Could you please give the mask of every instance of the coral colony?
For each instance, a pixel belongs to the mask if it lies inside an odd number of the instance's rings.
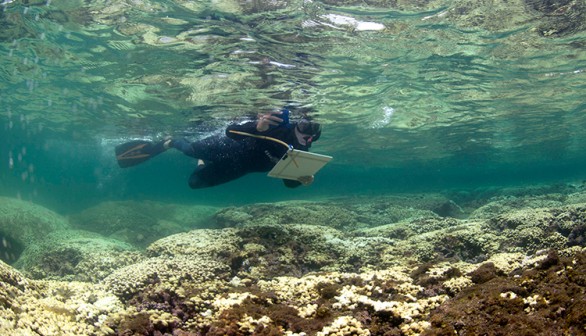
[[[586,312],[586,298],[582,289],[586,282],[586,254],[583,249],[586,232],[586,190],[557,186],[539,194],[509,190],[487,197],[470,195],[449,199],[439,194],[351,199],[316,202],[289,202],[218,209],[157,203],[107,202],[73,215],[69,221],[44,208],[15,199],[3,198],[0,203],[0,227],[6,252],[16,241],[23,249],[0,265],[3,303],[1,330],[3,334],[93,335],[431,335],[492,333],[514,334],[522,329],[528,334],[581,334]],[[146,208],[157,209],[154,222],[167,224],[151,230],[153,223],[144,220]],[[207,224],[208,229],[196,228],[187,218],[199,218],[198,227]]]

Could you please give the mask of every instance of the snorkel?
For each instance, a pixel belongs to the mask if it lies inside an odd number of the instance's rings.
[[[283,120],[280,123],[276,125],[270,126],[272,128],[276,128],[280,127],[291,128],[290,120],[289,119],[290,112],[287,108],[282,108],[279,113],[272,113],[272,115],[281,119]]]

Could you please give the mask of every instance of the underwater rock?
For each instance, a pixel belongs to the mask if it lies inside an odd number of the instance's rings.
[[[34,38],[38,37],[39,34],[36,29],[32,26],[30,22],[22,12],[10,12],[3,10],[0,13],[0,42],[10,42],[19,39]]]
[[[124,309],[119,299],[102,288],[91,284],[76,282],[30,281],[17,271],[0,261],[0,279],[3,283],[0,287],[0,299],[2,307],[0,311],[0,334],[5,335],[33,335],[37,334],[52,335],[107,335],[114,331],[104,324],[108,316]]]
[[[103,235],[124,241],[138,247],[145,247],[157,239],[192,228],[209,226],[209,219],[216,210],[216,208],[205,206],[178,206],[153,202],[140,202],[127,201],[123,202],[104,202],[70,217],[73,226],[82,229],[99,233]]]
[[[205,257],[194,258],[185,256],[176,256],[172,258],[162,257],[148,258],[128,266],[119,269],[113,272],[101,282],[111,291],[123,299],[128,299],[151,286],[159,284],[176,289],[180,288],[183,282],[193,281],[202,282],[213,280],[226,280],[229,274],[229,269],[226,265]]]
[[[318,225],[332,227],[338,229],[351,229],[356,228],[359,224],[355,214],[349,210],[334,204],[323,204],[308,202],[286,202],[288,203],[268,204],[259,204],[235,208],[228,208],[220,211],[213,217],[219,227],[230,227],[248,225],[281,224],[299,224]]]
[[[537,29],[539,34],[546,37],[561,37],[580,32],[586,30],[586,2],[579,0],[525,0],[524,2],[529,10],[540,14],[540,24]]]
[[[56,215],[41,209],[35,212],[47,214],[48,229],[44,239],[22,233],[30,241],[16,265],[23,269],[24,275],[4,264],[0,264],[0,279],[5,285],[0,290],[0,299],[3,303],[1,332],[6,334],[38,332],[63,335],[180,335],[309,334],[402,335],[491,332],[498,325],[499,330],[527,330],[533,332],[544,326],[555,335],[560,329],[576,331],[584,317],[580,288],[584,286],[586,204],[565,205],[527,195],[508,198],[514,203],[489,217],[466,219],[442,216],[430,209],[442,199],[434,196],[410,197],[385,197],[254,205],[222,210],[215,218],[232,227],[217,229],[199,229],[178,233],[156,240],[142,254],[129,244],[94,233],[72,229]],[[143,215],[160,222],[180,223],[183,229],[194,223],[191,218],[201,210],[148,203]],[[101,205],[87,212],[107,224],[112,213],[101,215],[96,209],[128,209],[129,204]],[[129,216],[130,222],[140,226],[144,216]],[[117,226],[105,228],[107,234],[121,231]],[[28,209],[29,204],[22,202],[17,209]],[[537,204],[555,206],[533,208]]]
[[[27,247],[22,256],[14,266],[21,269],[23,273],[33,279],[50,279],[66,281],[81,281],[97,283],[117,269],[136,262],[144,256],[132,246],[118,240],[106,238],[94,233],[77,230],[61,230],[49,235],[41,242]]]
[[[586,223],[586,204],[576,204],[563,207],[532,209],[527,209],[509,212],[491,219],[487,223],[490,228],[501,233],[504,239],[501,249],[505,249],[512,252],[516,250],[524,251],[528,253],[533,253],[539,250],[548,249],[561,249],[577,245],[584,246],[583,233]]]
[[[474,334],[484,334],[496,328],[503,334],[518,334],[521,330],[526,335],[546,334],[550,335],[573,334],[583,334],[584,320],[586,316],[586,298],[583,288],[586,282],[586,254],[583,252],[571,257],[563,257],[544,262],[541,266],[524,270],[518,277],[510,275],[497,277],[470,287],[463,290],[452,299],[445,302],[437,309],[431,313],[430,320],[432,326],[421,335]]]
[[[586,192],[582,191],[578,192],[577,192],[569,194],[566,199],[564,203],[567,205],[583,203],[586,203]]]
[[[441,194],[405,194],[397,196],[374,197],[364,198],[359,197],[336,199],[342,206],[352,209],[364,217],[371,218],[369,226],[375,226],[412,218],[429,217],[434,214],[441,217],[450,217],[459,218],[465,215],[461,207],[452,200]],[[394,219],[390,222],[388,217]]]
[[[233,227],[246,225],[267,224],[300,224],[326,226],[345,231],[378,226],[416,218],[453,217],[461,218],[464,214],[462,209],[456,203],[440,195],[430,194],[428,195],[411,195],[370,198],[353,197],[349,198],[339,198],[334,200],[321,202],[284,202],[273,204],[257,204],[239,207],[232,207],[221,210],[213,217],[218,227]]]
[[[266,225],[251,225],[240,228],[228,228],[220,230],[196,230],[167,237],[153,243],[147,250],[148,255],[157,257],[162,256],[172,257],[181,256],[193,258],[210,258],[229,266],[232,276],[255,279],[289,274],[302,275],[312,271],[357,270],[364,266],[376,264],[382,239],[366,237],[345,238],[342,232],[329,227],[293,224],[287,225]]]
[[[380,236],[392,239],[400,239],[402,240],[419,234],[432,232],[438,230],[453,228],[463,223],[455,219],[448,218],[444,219],[433,215],[431,216],[404,220],[397,223],[378,226],[371,228],[355,231],[358,233],[368,236]]]
[[[47,236],[53,232],[66,229],[69,225],[65,219],[57,214],[45,208],[32,203],[5,197],[0,197],[0,259],[6,262],[13,263],[18,259],[25,248],[44,240]]]
[[[564,205],[566,196],[560,194],[546,194],[548,195],[532,196],[502,196],[493,198],[486,204],[479,207],[470,214],[470,218],[479,219],[488,219],[493,218],[498,215],[507,213],[515,210],[557,207]]]

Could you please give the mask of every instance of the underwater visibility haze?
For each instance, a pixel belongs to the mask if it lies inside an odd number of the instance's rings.
[[[584,80],[585,75],[584,1],[543,1],[527,0],[510,2],[442,1],[217,1],[3,1],[0,19],[2,151],[1,180],[3,194],[52,205],[63,210],[105,199],[137,197],[235,202],[346,194],[525,183],[583,177],[585,129]],[[112,147],[129,139],[159,139],[165,136],[187,137],[193,141],[223,130],[229,122],[288,105],[294,106],[292,119],[306,114],[323,124],[323,135],[312,151],[334,155],[334,161],[319,177],[314,187],[294,193],[259,175],[217,189],[194,192],[184,185],[194,163],[176,153],[169,153],[146,166],[123,172],[116,167]],[[263,185],[252,194],[242,192],[252,185]]]
[[[585,335],[584,285],[586,220],[586,1],[582,0],[127,0],[0,0],[0,249],[2,289],[0,332],[47,335],[300,335],[391,335],[500,334],[512,334]],[[120,169],[113,148],[128,141],[184,138],[193,141],[224,132],[227,126],[287,106],[292,122],[307,117],[322,124],[322,134],[310,151],[334,156],[309,187],[290,189],[264,174],[251,174],[218,187],[192,191],[186,182],[198,162],[176,151],[168,151],[138,166]],[[490,315],[501,308],[507,312],[496,320]]]

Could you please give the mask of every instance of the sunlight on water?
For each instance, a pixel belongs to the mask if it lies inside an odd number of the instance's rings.
[[[39,152],[51,157],[56,142],[77,151],[86,146],[98,148],[125,139],[157,139],[170,135],[194,139],[220,131],[230,122],[287,105],[293,106],[292,119],[309,114],[324,125],[324,135],[315,146],[317,151],[333,155],[339,168],[397,168],[409,170],[413,167],[490,164],[495,167],[529,165],[555,157],[558,163],[584,160],[582,146],[586,138],[583,96],[586,62],[583,7],[567,13],[562,5],[541,6],[535,1],[500,3],[495,7],[466,1],[372,2],[308,1],[253,3],[235,1],[199,2],[177,1],[105,2],[33,2],[27,5],[12,0],[1,3],[0,62],[1,115],[4,128],[3,167],[32,193],[41,178],[46,162],[34,162]],[[22,148],[30,148],[35,156],[23,153]]]

